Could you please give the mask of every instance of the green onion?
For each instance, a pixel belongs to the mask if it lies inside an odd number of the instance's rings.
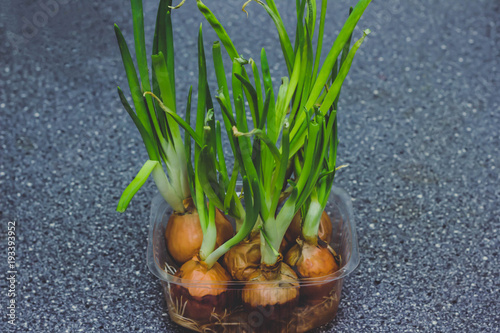
[[[167,202],[172,206],[174,210],[181,213],[185,211],[183,201],[191,196],[185,150],[179,127],[176,121],[175,75],[173,57],[173,43],[171,13],[167,9],[171,4],[171,0],[160,0],[153,46],[152,64],[153,86],[150,81],[146,53],[144,31],[143,8],[141,0],[131,0],[133,19],[136,56],[139,78],[126,42],[119,28],[115,25],[116,34],[136,111],[129,105],[122,91],[118,87],[118,92],[122,103],[138,129],[144,142],[150,158],[122,194],[117,210],[123,212],[135,194],[142,186],[151,173],[159,191]],[[169,110],[165,113],[159,106],[160,104]],[[151,94],[151,85],[156,92]],[[155,99],[153,103],[152,95]]]
[[[274,1],[252,0],[245,3],[242,10],[252,1],[256,2],[263,7],[276,26],[289,77],[283,77],[275,96],[266,53],[262,48],[259,64],[251,58],[247,60],[240,56],[226,30],[214,14],[201,0],[197,0],[197,7],[221,40],[213,44],[213,63],[219,89],[216,97],[234,157],[234,166],[231,175],[228,171],[222,147],[222,126],[214,118],[214,107],[209,87],[202,29],[200,24],[198,39],[198,96],[196,110],[196,125],[194,129],[190,126],[191,89],[189,93],[185,120],[177,115],[172,25],[170,9],[180,7],[185,1],[173,8],[171,0],[160,0],[151,59],[152,81],[151,85],[145,49],[144,26],[141,0],[131,0],[138,75],[125,41],[118,27],[115,28],[136,111],[129,105],[120,89],[119,93],[122,103],[139,130],[150,158],[122,195],[118,209],[124,211],[131,199],[151,173],[160,192],[175,211],[184,212],[184,199],[191,197],[198,212],[204,237],[199,257],[211,267],[219,257],[257,228],[256,221],[260,220],[262,262],[272,266],[277,260],[279,246],[295,214],[302,209],[304,215],[303,236],[308,239],[317,234],[318,222],[327,200],[335,174],[338,141],[336,116],[339,93],[357,52],[369,30],[350,48],[350,43],[353,30],[371,0],[360,0],[354,8],[332,46],[324,63],[320,64],[326,16],[327,0],[322,0],[318,27],[316,23],[318,7],[315,0],[296,0],[297,24],[293,46]],[[215,250],[216,231],[215,218],[216,207],[236,218],[237,235]],[[232,60],[231,80],[227,82],[222,58],[220,42]],[[243,180],[243,202],[235,190],[239,172]],[[192,158],[190,137],[194,142],[194,164]],[[247,110],[251,112],[252,124],[247,121]],[[248,78],[247,69],[253,73],[253,81]],[[182,140],[180,127],[184,130],[186,137]],[[312,44],[317,33],[317,45]]]
[[[263,85],[266,90],[267,105],[264,118],[264,108],[261,79],[254,61],[250,61],[254,78],[254,86],[247,78],[243,67],[247,63],[241,61],[232,41],[223,26],[210,9],[199,0],[198,7],[219,37],[233,61],[232,80],[234,115],[228,97],[228,89],[223,72],[218,47],[216,59],[216,71],[220,89],[218,100],[221,107],[227,132],[230,125],[237,140],[231,140],[231,146],[243,176],[256,181],[257,194],[260,199],[260,216],[262,220],[262,261],[271,266],[277,259],[277,249],[295,213],[307,202],[306,213],[306,232],[313,232],[324,208],[335,173],[337,138],[336,106],[341,86],[349,70],[356,52],[369,31],[365,31],[363,36],[346,55],[354,27],[371,0],[360,0],[353,10],[330,50],[327,60],[323,65],[319,64],[325,26],[326,0],[322,0],[318,43],[313,50],[313,38],[315,34],[317,11],[316,2],[312,0],[297,1],[297,21],[295,48],[293,48],[281,18],[273,1],[252,0],[264,7],[276,26],[290,78],[284,77],[275,101],[273,94],[266,54],[262,50],[261,59]],[[329,89],[323,89],[342,50],[341,68],[335,76]],[[249,130],[244,105],[245,96],[253,119],[253,130]],[[288,176],[292,175],[295,164],[301,169],[295,170],[296,180],[291,184]],[[300,150],[298,164],[289,163]],[[278,212],[278,204],[281,198],[285,200],[282,208]],[[243,5],[243,11],[251,0]],[[287,192],[288,198],[282,196]]]

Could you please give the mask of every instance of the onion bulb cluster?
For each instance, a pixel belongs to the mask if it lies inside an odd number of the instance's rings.
[[[185,3],[172,8],[172,0],[160,0],[157,17],[151,57],[146,56],[142,0],[131,0],[133,14],[136,66],[124,37],[116,24],[115,31],[130,89],[133,107],[128,102],[123,91],[118,87],[120,100],[139,131],[149,157],[137,175],[121,195],[117,210],[123,212],[151,174],[160,193],[172,208],[164,234],[168,252],[177,265],[176,281],[172,283],[172,295],[181,306],[181,315],[202,322],[226,316],[228,307],[238,302],[249,311],[264,308],[274,309],[267,317],[271,321],[285,322],[301,301],[314,307],[328,298],[328,283],[340,266],[328,245],[332,238],[332,223],[325,211],[337,169],[337,109],[340,89],[352,64],[355,55],[370,30],[365,30],[362,37],[352,45],[352,31],[371,0],[360,0],[350,14],[323,62],[321,56],[326,18],[326,0],[317,8],[316,1],[297,1],[297,26],[293,31],[297,40],[292,44],[273,0],[255,2],[263,6],[278,29],[281,47],[287,70],[278,87],[272,77],[265,49],[253,58],[238,51],[228,33],[216,16],[201,0],[197,0],[197,6],[205,20],[211,25],[220,40],[213,43],[210,62],[206,59],[202,24],[198,34],[198,74],[196,100],[194,104],[192,85],[186,98],[180,97],[176,88],[173,26],[172,21],[173,13]],[[238,297],[230,292],[231,281],[241,281],[241,293]],[[231,72],[227,76],[222,49],[229,55]],[[308,279],[326,282],[318,285],[307,283]],[[209,90],[212,85],[219,87],[216,93]],[[207,82],[213,73],[217,82]],[[243,7],[244,12],[251,2],[247,1]],[[241,189],[236,188],[239,180],[242,184]]]

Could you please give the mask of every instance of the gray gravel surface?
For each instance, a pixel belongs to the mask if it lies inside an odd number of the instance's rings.
[[[346,279],[337,319],[314,332],[499,332],[500,137],[500,3],[495,0],[415,1],[389,0],[373,2],[358,25],[373,31],[360,50],[342,92],[339,114],[340,134],[339,161],[350,165],[337,176],[337,185],[347,190],[353,198],[362,258],[359,268]],[[51,16],[41,14],[43,1],[4,1],[0,10],[0,175],[1,264],[0,332],[13,329],[7,322],[7,221],[16,221],[17,241],[16,327],[19,332],[177,332],[183,331],[169,320],[158,280],[146,269],[146,254],[149,205],[156,188],[150,181],[123,215],[115,212],[118,197],[147,157],[139,135],[117,99],[116,84],[128,88],[112,26],[118,22],[130,44],[132,39],[130,6],[124,1],[59,1],[59,9]],[[249,19],[238,9],[243,1],[207,1],[234,38],[240,54],[257,59],[261,46],[267,49],[276,83],[287,72],[272,23],[259,6],[252,4]],[[190,84],[196,85],[196,35],[201,17],[192,0],[174,14],[178,96],[186,96]],[[353,1],[329,1],[327,41],[332,41]],[[156,1],[144,0],[148,41],[152,38]],[[294,9],[283,1],[277,1],[288,26],[293,22]],[[217,38],[205,22],[204,31],[207,48]]]

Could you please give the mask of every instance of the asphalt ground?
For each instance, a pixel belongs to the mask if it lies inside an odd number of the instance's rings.
[[[356,271],[346,279],[337,319],[314,332],[497,332],[500,326],[499,315],[500,139],[500,3],[494,0],[418,1],[372,1],[354,34],[361,37],[361,27],[373,30],[358,53],[339,100],[339,162],[350,166],[337,173],[336,184],[352,195],[362,262]],[[112,25],[118,23],[131,46],[133,37],[130,7],[126,1],[58,1],[59,8],[49,16],[43,2],[23,0],[3,2],[0,11],[0,128],[1,314],[0,332],[14,329],[7,321],[10,268],[6,257],[9,222],[16,221],[15,330],[22,332],[183,332],[168,317],[159,282],[145,266],[150,199],[157,192],[152,180],[139,192],[124,215],[115,211],[119,196],[147,158],[140,136],[118,100],[116,86],[128,89]],[[246,57],[258,59],[261,47],[267,50],[275,83],[287,74],[273,23],[259,6],[251,4],[249,18],[239,10],[243,1],[206,1],[234,38],[237,49]],[[174,13],[178,97],[185,98],[190,85],[197,86],[196,35],[202,18],[192,0]],[[325,43],[332,42],[354,1],[330,1]],[[145,0],[146,37],[150,47],[154,25],[156,1]],[[288,28],[293,26],[294,8],[288,2],[276,0]],[[205,43],[208,50],[217,37],[204,22]],[[209,79],[214,82],[214,73],[209,71]]]

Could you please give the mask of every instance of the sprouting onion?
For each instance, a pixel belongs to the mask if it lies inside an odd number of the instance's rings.
[[[203,42],[202,26],[200,24],[198,43],[198,65],[199,69],[198,86],[198,99],[195,130],[190,127],[190,107],[186,111],[186,121],[179,117],[153,93],[145,91],[145,95],[152,95],[161,109],[165,111],[167,115],[172,115],[174,119],[186,132],[185,144],[187,160],[188,179],[193,195],[193,202],[197,209],[203,234],[203,241],[199,253],[199,259],[207,265],[209,269],[232,247],[248,236],[258,217],[260,201],[249,195],[244,197],[245,209],[236,193],[237,168],[229,178],[223,152],[221,134],[221,124],[215,120],[213,107],[208,87],[205,54]],[[230,213],[239,222],[237,234],[219,247],[215,248],[217,235],[215,221],[216,208]],[[244,193],[252,193],[256,183],[243,176],[243,183]],[[194,141],[194,169],[191,157],[191,143],[190,136]],[[219,53],[215,51],[214,58],[216,59]],[[214,50],[217,50],[218,44],[214,44]],[[216,70],[221,68],[216,65]],[[208,199],[208,209],[206,204]]]
[[[253,308],[273,306],[275,319],[281,320],[292,313],[299,300],[299,278],[320,277],[333,273],[338,267],[334,254],[326,244],[318,240],[318,232],[336,172],[338,96],[354,57],[370,30],[365,30],[362,37],[350,47],[352,32],[371,0],[359,0],[330,49],[326,61],[320,64],[325,25],[327,0],[322,0],[319,26],[316,0],[296,0],[297,22],[293,46],[274,1],[249,0],[243,6],[243,10],[252,1],[261,4],[276,25],[288,73],[275,92],[266,53],[262,48],[259,63],[238,53],[228,33],[212,12],[201,0],[197,0],[197,7],[221,39],[213,45],[213,60],[218,87],[215,107],[207,80],[207,68],[201,24],[198,39],[198,93],[195,128],[190,128],[192,88],[188,96],[185,120],[177,114],[171,14],[172,4],[171,0],[160,0],[153,46],[151,85],[145,49],[142,0],[131,0],[134,19],[134,34],[138,75],[123,36],[115,24],[115,29],[136,111],[129,105],[122,91],[118,88],[121,101],[137,127],[145,144],[149,159],[123,193],[118,206],[118,211],[124,211],[132,198],[151,173],[161,194],[174,210],[166,231],[169,252],[181,266],[175,275],[180,279],[202,280],[208,284],[207,288],[173,283],[172,294],[179,301],[186,300],[185,313],[189,317],[205,320],[215,312],[223,311],[231,296],[227,288],[231,276],[217,261],[242,241],[252,242],[250,235],[258,233],[260,240],[260,266],[253,271],[240,274],[242,278],[254,282],[245,285],[241,294],[243,306]],[[200,239],[178,253],[184,239],[169,236],[169,227],[185,215],[199,227]],[[284,257],[280,250],[285,234],[298,212],[302,218],[301,237]],[[222,127],[213,114],[218,110],[222,116],[224,128],[234,155],[233,173],[228,172],[222,146]],[[300,295],[313,304],[322,301],[330,287],[300,287]],[[217,215],[228,223],[221,211],[236,218],[236,235],[219,230]],[[221,42],[231,59],[231,80],[227,82],[222,57]],[[241,196],[236,191],[236,183],[240,174],[243,181]],[[251,124],[247,119],[247,109],[251,115]],[[212,281],[217,287],[209,288]],[[180,129],[185,131],[184,141]],[[317,44],[313,44],[317,32]]]
[[[285,262],[293,268],[299,278],[322,278],[330,275],[338,270],[339,265],[333,252],[324,242],[319,242],[318,230],[323,218],[329,218],[325,211],[335,175],[338,140],[337,125],[337,107],[339,94],[344,80],[351,66],[355,54],[370,31],[365,29],[362,36],[349,51],[353,30],[363,12],[371,1],[360,0],[355,8],[351,8],[349,17],[330,50],[326,60],[320,68],[319,63],[325,23],[327,0],[321,1],[321,12],[319,28],[318,42],[315,55],[312,45],[317,14],[316,1],[312,0],[297,1],[296,9],[299,20],[297,25],[295,46],[292,53],[289,39],[273,0],[267,0],[268,5],[259,0],[252,0],[245,3],[244,7],[250,2],[255,1],[264,7],[274,22],[278,31],[285,60],[293,83],[295,73],[299,70],[300,76],[296,84],[298,88],[289,112],[292,124],[290,153],[294,161],[292,167],[296,177],[301,178],[303,173],[309,173],[308,164],[309,160],[305,150],[310,133],[308,121],[312,109],[317,114],[325,117],[326,133],[322,146],[327,148],[327,152],[316,163],[320,164],[321,174],[301,208],[303,213],[297,215],[304,218],[301,230],[301,238],[285,255]],[[332,287],[327,283],[322,285],[307,286],[301,289],[301,298],[308,303],[315,304],[321,302],[328,294]]]
[[[158,102],[144,92],[152,91],[175,113],[176,107],[175,74],[173,40],[170,6],[172,0],[161,0],[159,6],[153,45],[152,66],[151,70],[153,74],[151,85],[149,74],[145,43],[142,0],[131,0],[133,19],[134,35],[138,75],[126,42],[116,23],[115,30],[135,109],[135,113],[127,101],[122,90],[118,88],[121,102],[134,122],[140,133],[147,150],[149,158],[134,179],[123,193],[118,204],[117,210],[121,212],[125,211],[132,198],[151,174],[160,193],[173,209],[180,214],[185,212],[184,200],[191,196],[188,180],[185,150],[179,127],[171,115],[167,114],[159,109]]]
[[[152,81],[150,83],[148,64],[146,57],[142,0],[131,0],[133,18],[136,58],[139,73],[138,77],[129,49],[119,28],[115,24],[115,30],[136,111],[134,111],[127,101],[122,90],[118,88],[120,99],[139,131],[146,147],[149,157],[135,178],[124,191],[116,209],[121,212],[125,211],[132,198],[151,174],[161,195],[174,210],[170,217],[165,233],[169,253],[177,263],[182,264],[198,254],[202,246],[203,236],[208,227],[210,235],[204,245],[203,253],[223,243],[233,235],[232,226],[222,213],[216,211],[213,202],[207,208],[205,200],[202,205],[203,195],[191,196],[194,192],[193,179],[189,179],[192,166],[188,162],[187,157],[191,158],[189,150],[187,153],[178,123],[184,121],[177,113],[174,58],[174,48],[171,17],[171,0],[161,0],[159,4],[151,60]],[[198,104],[202,113],[205,106],[206,84],[199,96]],[[203,135],[191,134],[197,143],[197,147],[201,146]],[[192,90],[190,90],[186,108],[189,117]],[[235,200],[231,200],[232,208],[238,207]],[[241,218],[241,207],[234,216]],[[201,127],[201,133],[203,128],[203,121],[200,121]]]
[[[331,186],[327,186],[333,179],[331,168],[335,168],[335,157],[325,159],[332,164],[324,170],[325,156],[336,155],[336,145],[332,135],[336,130],[336,100],[342,84],[351,66],[354,55],[369,31],[356,43],[342,62],[338,72],[329,88],[325,88],[341,52],[349,40],[353,30],[371,0],[360,0],[352,11],[330,50],[324,65],[319,65],[326,14],[326,0],[321,2],[321,11],[318,44],[314,53],[313,44],[317,15],[316,0],[297,1],[297,23],[295,47],[291,43],[274,1],[270,0],[265,3],[259,0],[252,0],[263,6],[276,25],[290,78],[283,78],[275,102],[265,50],[261,54],[261,64],[264,84],[265,100],[260,91],[253,89],[243,65],[248,63],[240,57],[227,32],[212,12],[201,0],[197,0],[198,7],[218,35],[233,62],[232,81],[235,117],[232,109],[223,75],[218,75],[219,95],[217,99],[225,117],[225,122],[231,124],[238,139],[231,142],[242,175],[259,181],[258,187],[261,200],[261,217],[263,221],[262,261],[267,264],[274,264],[278,257],[278,251],[281,240],[296,211],[308,200],[311,193],[315,199],[320,191],[321,207],[326,202]],[[287,176],[296,165],[291,162],[300,150],[301,173],[296,172],[295,183],[287,187]],[[246,120],[243,100],[246,96],[252,116],[254,128],[250,131]],[[282,193],[292,194],[278,213],[277,209]],[[255,62],[251,61],[256,87],[261,87],[259,74],[254,69]],[[335,146],[335,151],[328,154],[331,146]],[[255,136],[253,144],[248,136]]]
[[[250,0],[245,3],[243,9],[251,2],[257,2],[265,9],[275,24],[278,32],[280,41],[290,77],[290,84],[299,86],[289,111],[292,127],[290,131],[291,142],[290,153],[292,157],[303,145],[307,135],[305,119],[309,111],[318,107],[320,112],[325,116],[336,100],[343,82],[350,68],[354,55],[366,36],[371,31],[365,30],[361,38],[352,49],[352,57],[344,62],[340,68],[339,73],[329,88],[325,89],[340,54],[349,40],[356,25],[371,0],[359,0],[338,35],[329,51],[325,61],[320,66],[320,58],[323,45],[323,34],[326,18],[327,0],[321,0],[321,6],[320,23],[318,29],[318,40],[315,51],[313,48],[313,40],[316,29],[317,5],[315,0],[298,0],[296,8],[298,20],[296,30],[296,37],[294,47],[292,46],[284,25],[273,0],[268,0],[267,4],[259,0]],[[294,73],[301,74],[294,77]]]
[[[296,40],[293,48],[276,6],[273,0],[268,0],[267,4],[259,0],[251,0],[244,3],[243,10],[251,2],[256,1],[266,10],[276,26],[288,70],[291,76],[290,85],[296,85],[297,89],[291,103],[289,116],[293,125],[290,133],[291,141],[290,154],[295,163],[290,167],[294,169],[296,175],[310,170],[303,169],[307,159],[302,151],[305,147],[304,142],[309,134],[307,130],[307,118],[312,110],[324,116],[327,120],[327,139],[323,144],[328,147],[329,152],[322,163],[322,174],[304,208],[305,214],[305,220],[303,226],[303,236],[310,239],[317,238],[320,219],[326,205],[334,178],[338,140],[337,133],[337,122],[336,118],[338,98],[342,84],[351,66],[355,54],[370,31],[366,29],[362,36],[349,51],[352,33],[362,14],[371,0],[360,0],[355,8],[351,8],[348,19],[341,30],[329,52],[326,61],[320,66],[320,57],[323,44],[323,35],[326,17],[327,1],[321,1],[321,10],[316,50],[313,50],[313,38],[316,31],[317,6],[315,0],[305,0],[297,1],[296,9],[298,20],[296,30]],[[338,60],[341,51],[340,63]]]
[[[239,56],[225,29],[201,0],[197,0],[198,7],[220,38],[233,62],[232,77],[234,116],[223,75],[218,75],[219,95],[217,99],[225,116],[224,120],[233,127],[234,136],[239,139],[230,142],[242,175],[259,183],[252,195],[260,198],[261,236],[261,267],[247,278],[255,284],[245,286],[242,295],[243,305],[253,308],[271,306],[276,309],[289,309],[298,301],[297,277],[280,259],[279,249],[287,229],[298,211],[303,207],[305,218],[302,234],[307,243],[298,250],[296,245],[290,251],[299,255],[287,255],[287,261],[301,278],[323,276],[335,272],[338,267],[332,252],[326,247],[317,247],[318,229],[335,174],[337,143],[337,102],[341,86],[349,70],[356,52],[369,32],[365,32],[348,53],[352,31],[371,0],[360,0],[355,8],[351,10],[349,17],[330,50],[326,61],[320,66],[319,62],[322,47],[326,13],[326,0],[322,0],[318,42],[315,51],[313,45],[317,13],[316,0],[297,0],[297,16],[296,39],[293,47],[273,0],[268,0],[267,4],[259,0],[246,1],[242,9],[250,2],[255,1],[264,7],[276,25],[289,75],[283,78],[275,101],[265,50],[260,54],[265,96],[261,94],[260,76],[252,60],[247,62]],[[325,297],[324,290],[312,290],[305,288],[303,293],[314,302]],[[243,65],[252,64],[256,89],[251,85]],[[253,122],[253,130],[247,125],[244,103],[246,97]],[[280,292],[273,286],[262,282],[271,280],[279,281],[279,285],[286,288]],[[337,59],[343,49],[339,70]],[[303,275],[300,268],[305,268],[307,272]],[[314,263],[311,269],[311,255]]]

